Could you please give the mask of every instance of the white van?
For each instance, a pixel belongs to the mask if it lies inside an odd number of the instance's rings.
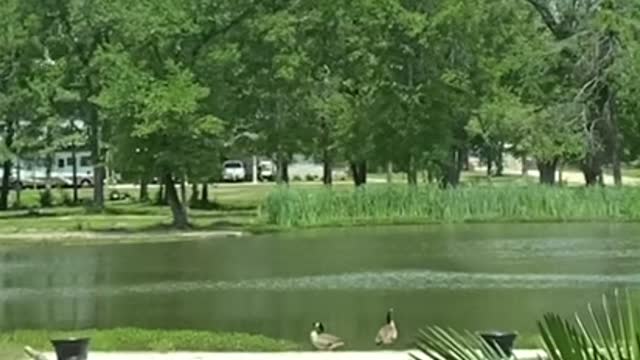
[[[274,181],[276,174],[276,166],[273,161],[269,160],[264,160],[259,162],[258,167],[258,179],[261,181]]]
[[[245,180],[246,176],[246,170],[245,165],[242,161],[236,160],[228,160],[223,163],[223,172],[222,177],[224,181],[230,181],[234,182],[241,181]]]

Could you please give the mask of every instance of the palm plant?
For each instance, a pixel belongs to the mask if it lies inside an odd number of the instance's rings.
[[[573,323],[555,314],[546,314],[541,322],[537,322],[543,342],[544,348],[549,358],[553,360],[639,360],[640,336],[636,329],[636,310],[633,306],[631,297],[627,289],[624,303],[617,289],[614,293],[614,301],[611,305],[605,294],[602,299],[602,314],[599,318],[595,313],[592,306],[588,306],[589,315],[585,320],[576,313]]]
[[[585,319],[576,313],[571,321],[553,313],[546,313],[538,324],[544,350],[550,360],[640,360],[640,335],[636,328],[636,310],[633,306],[631,296],[627,290],[624,302],[618,290],[615,290],[613,304],[605,294],[602,300],[602,316],[597,316],[592,306],[588,306],[588,315]],[[503,360],[509,358],[498,346],[491,346],[478,335],[467,331],[463,333],[455,330],[432,326],[420,331],[417,340],[417,348],[424,355],[432,359],[443,360]],[[422,359],[412,353],[412,359]]]
[[[492,346],[485,341],[480,335],[472,333],[468,331],[460,332],[450,328],[443,328],[435,326],[431,326],[419,331],[416,343],[418,350],[429,359],[440,360],[504,360],[510,357],[504,353],[499,346]],[[413,354],[409,355],[416,360],[423,360],[425,357],[419,357]]]

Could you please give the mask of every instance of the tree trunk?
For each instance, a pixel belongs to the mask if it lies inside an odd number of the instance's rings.
[[[12,160],[5,160],[2,165],[3,169],[2,184],[0,191],[0,210],[4,211],[9,209],[9,205],[8,201],[9,199],[9,195],[11,186],[11,182]]]
[[[601,116],[604,121],[603,131],[603,135],[607,157],[611,164],[613,172],[614,183],[617,187],[622,185],[621,159],[620,159],[622,147],[621,144],[622,140],[619,126],[616,106],[617,98],[614,86],[611,81],[607,80],[606,72],[613,64],[618,48],[615,32],[611,27],[607,26],[602,34],[603,38],[598,40],[599,47],[597,55],[597,63],[601,64],[599,70],[604,76],[604,83],[599,92],[598,101],[599,109]],[[613,10],[612,2],[608,2],[604,5],[607,10]],[[601,185],[604,185],[604,177],[601,170],[599,175]]]
[[[608,124],[609,132],[608,130],[609,144],[614,182],[615,186],[622,186],[622,178],[620,154],[621,154],[621,143],[622,141],[619,129],[616,107],[616,95],[613,89],[608,87],[609,96],[606,105],[606,117]]]
[[[165,180],[163,175],[159,179],[159,190],[157,198],[157,205],[168,205],[167,194],[166,187],[164,182]]]
[[[165,193],[164,188],[164,184],[161,182],[159,186],[159,188],[157,198],[157,205],[163,205],[164,203],[165,196],[164,193]]]
[[[564,183],[563,178],[564,167],[564,163],[563,161],[559,161],[558,168],[558,177],[557,181],[559,185],[560,186],[562,187]]]
[[[412,186],[416,186],[417,184],[417,171],[415,161],[415,157],[411,155],[409,158],[408,163],[407,176],[408,184]]]
[[[598,185],[599,181],[599,178],[602,174],[602,169],[595,155],[588,155],[581,165],[581,169],[583,173],[585,179],[585,183],[587,187]]]
[[[179,199],[171,173],[170,172],[165,174],[164,179],[164,184],[166,191],[167,199],[172,213],[173,219],[173,226],[179,229],[186,229],[190,227],[187,214],[184,204]]]
[[[204,204],[208,204],[209,202],[209,198],[208,183],[206,182],[205,181],[202,185],[201,202]]]
[[[2,165],[3,169],[3,173],[1,186],[0,193],[0,210],[8,210],[9,206],[9,197],[11,186],[11,174],[13,166],[11,159],[6,159]],[[5,135],[4,140],[5,144],[5,148],[10,149],[13,147],[15,133],[14,122],[9,119],[7,126],[5,130]]]
[[[71,146],[72,164],[72,172],[73,200],[73,204],[77,204],[79,200],[78,192],[78,188],[77,165],[77,151],[76,147],[75,142],[72,142]]]
[[[390,184],[393,182],[393,163],[392,161],[388,161],[387,164],[386,174],[387,179],[387,183]]]
[[[461,172],[463,167],[464,160],[461,156],[462,154],[462,150],[455,147],[452,147],[449,151],[449,157],[448,161],[444,162],[440,162],[438,165],[440,170],[440,186],[443,188],[453,187],[457,187],[460,183],[461,176]]]
[[[16,208],[21,208],[22,205],[21,202],[22,187],[21,180],[21,164],[20,157],[18,154],[16,173],[16,188],[15,186],[16,197],[15,204]]]
[[[431,162],[427,164],[427,180],[429,184],[432,184],[438,180],[437,172],[442,170],[442,166],[436,162],[431,163]]]
[[[460,150],[461,156],[460,154],[460,159],[459,159],[462,165],[462,170],[466,171],[470,171],[471,169],[470,161],[469,156],[469,150],[466,146],[464,149]]]
[[[522,163],[521,173],[523,177],[528,175],[528,169],[527,160],[527,156],[525,155],[524,157],[523,155],[521,159]]]
[[[494,164],[493,156],[493,152],[490,148],[487,152],[487,177],[491,177],[493,173],[493,162]]]
[[[350,166],[352,173],[355,186],[358,187],[366,184],[367,180],[367,162],[361,160],[359,161],[351,161]]]
[[[623,182],[622,183],[622,178],[621,163],[619,153],[618,155],[619,150],[619,146],[617,144],[614,149],[612,149],[613,153],[612,154],[612,163],[613,177],[615,186],[622,186]]]
[[[331,157],[329,153],[329,149],[325,148],[323,151],[323,184],[328,186],[332,185],[333,177],[332,168],[333,170]]]
[[[367,161],[363,161],[365,160],[359,162],[358,166],[359,170],[359,181],[360,185],[364,185],[368,182],[367,181],[368,170]]]
[[[503,147],[504,147],[502,143],[499,143],[496,156],[496,177],[500,177],[504,175],[504,151]]]
[[[94,167],[94,203],[96,207],[100,209],[104,208],[104,195],[105,189],[104,185],[105,175],[105,169],[104,165],[101,165]]]
[[[47,154],[46,156],[45,179],[45,191],[47,192],[51,192],[51,179],[53,163],[53,154]]]
[[[540,184],[550,185],[554,185],[556,182],[556,170],[558,162],[558,158],[550,161],[544,161],[538,160],[537,165],[539,172],[539,180]]]
[[[290,180],[289,178],[288,169],[288,161],[284,155],[278,153],[277,158],[277,182],[280,184],[288,184]]]
[[[140,186],[139,201],[144,202],[150,201],[149,200],[148,181],[146,176],[142,176],[140,180]]]
[[[198,184],[194,182],[194,183],[191,184],[191,191],[190,200],[189,202],[191,206],[196,205],[199,201],[199,193]]]
[[[187,211],[188,203],[187,193],[186,186],[186,182],[184,178],[180,180],[180,198],[184,208],[185,208],[185,211]]]
[[[456,187],[460,184],[461,173],[460,150],[455,148],[450,151],[450,157],[448,167],[447,165],[446,178],[447,186]]]
[[[359,180],[358,172],[358,168],[356,162],[352,161],[350,161],[349,164],[350,169],[353,181],[354,181],[354,184],[356,187],[359,186],[358,180]]]
[[[456,156],[455,160],[457,160],[457,167],[456,169],[457,173],[456,175],[458,179],[457,182],[458,183],[460,182],[461,174],[464,169],[465,171],[465,167],[468,162],[468,150],[465,147],[457,149],[455,156]]]
[[[88,99],[85,99],[85,114],[89,127],[89,139],[91,154],[94,169],[94,173],[93,186],[94,184],[93,199],[94,207],[100,209],[104,208],[104,187],[105,171],[104,156],[101,145],[102,131],[102,127],[99,121],[99,115],[95,105],[91,103]]]
[[[349,164],[352,176],[352,178],[356,187],[360,185],[359,182],[360,177],[359,174],[359,169],[356,161],[350,161]]]

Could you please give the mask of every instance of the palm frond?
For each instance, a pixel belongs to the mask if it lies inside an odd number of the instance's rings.
[[[605,294],[602,299],[602,314],[599,318],[590,303],[588,307],[588,316],[584,318],[576,313],[573,318],[566,319],[557,314],[547,312],[537,324],[543,347],[549,360],[640,360],[640,336],[636,322],[639,317],[633,305],[631,295],[627,289],[624,299],[616,289],[612,303]],[[418,350],[431,359],[436,360],[503,360],[511,358],[498,346],[493,346],[480,336],[469,332],[459,332],[453,329],[446,329],[434,326],[419,331],[416,343]],[[414,360],[420,358],[411,355]]]
[[[431,326],[419,331],[416,343],[418,350],[431,359],[436,360],[505,360],[510,358],[498,346],[492,347],[479,335],[469,332],[459,332],[451,328],[446,329],[435,326]],[[413,355],[413,359],[419,359]]]
[[[602,314],[599,319],[592,306],[588,306],[588,323],[576,313],[573,321],[565,320],[555,314],[546,314],[542,321],[538,322],[538,327],[541,333],[545,350],[552,360],[640,360],[638,356],[640,345],[640,337],[636,330],[636,317],[630,294],[626,291],[626,307],[622,303],[620,293],[616,290],[614,294],[614,299],[611,303],[605,294],[602,299]]]

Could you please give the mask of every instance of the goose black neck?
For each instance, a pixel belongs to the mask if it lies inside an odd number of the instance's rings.
[[[386,318],[387,324],[391,323],[392,319],[392,315],[390,310],[389,312],[388,310]]]

